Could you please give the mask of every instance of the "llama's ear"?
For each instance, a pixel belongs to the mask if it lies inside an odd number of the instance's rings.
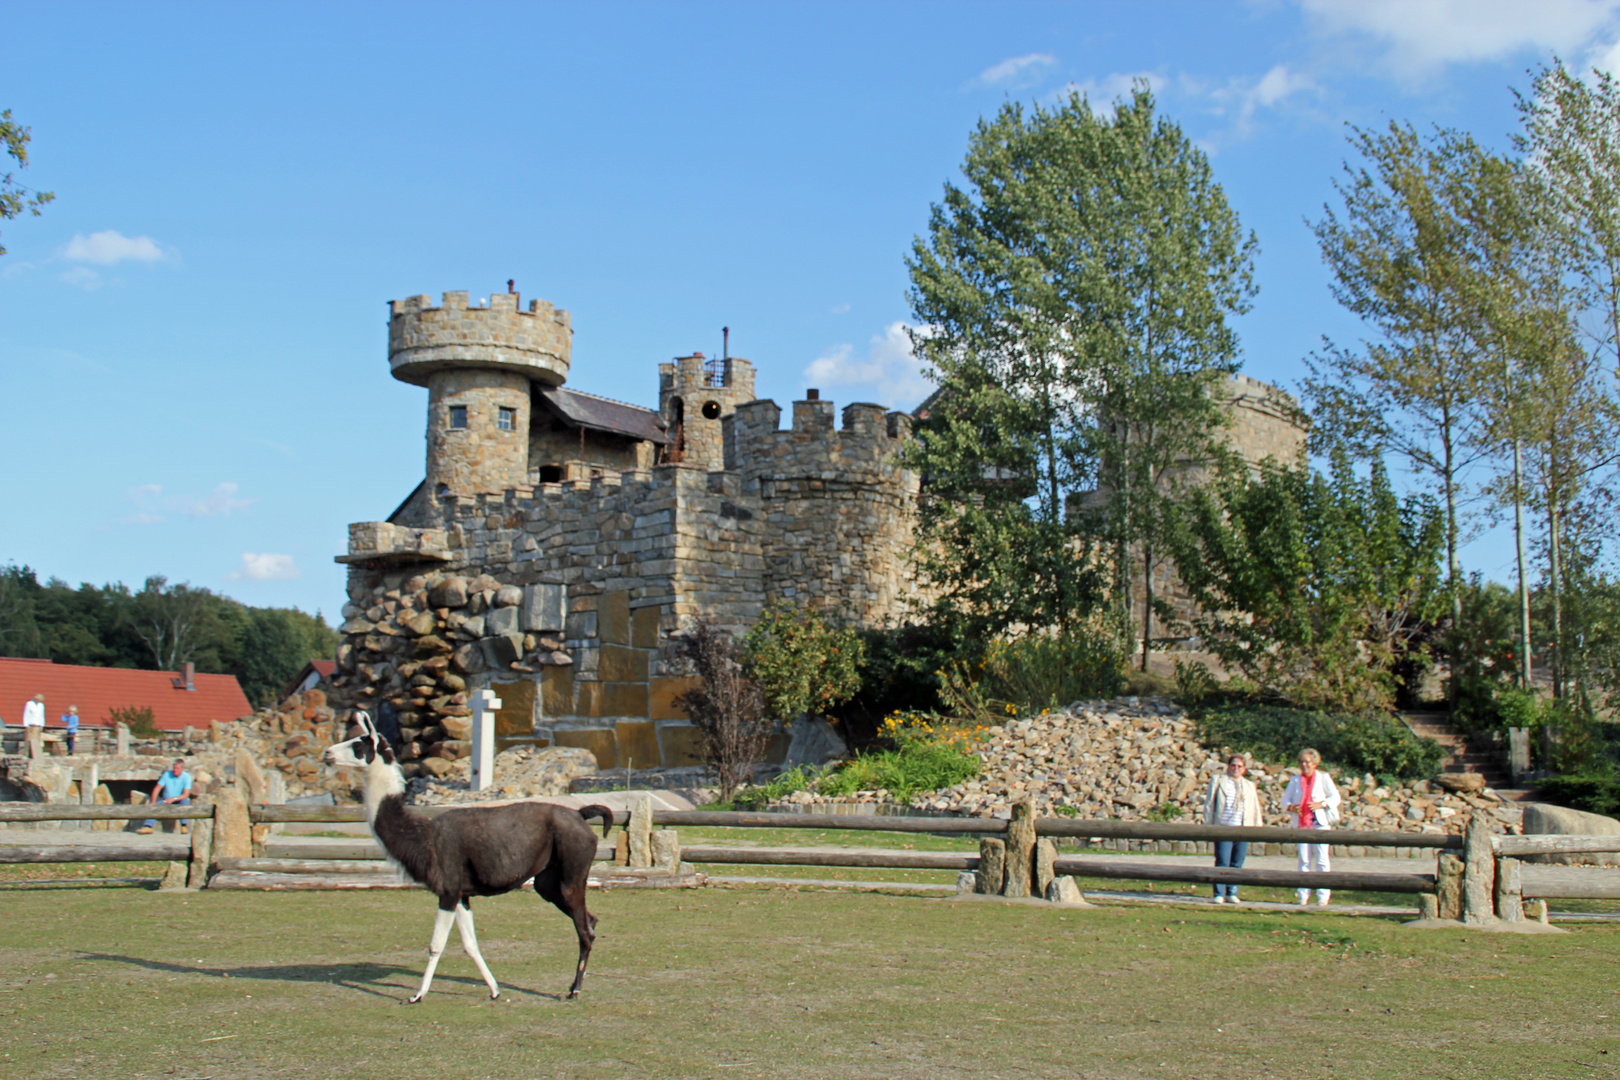
[[[391,746],[386,740],[382,740],[377,745],[377,755],[382,759],[385,764],[392,765],[396,764],[396,758],[393,750]]]
[[[368,712],[363,710],[356,710],[354,714],[354,722],[360,726],[362,734],[371,735],[375,735],[377,730]]]

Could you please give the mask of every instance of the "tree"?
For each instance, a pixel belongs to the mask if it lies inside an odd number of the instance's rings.
[[[760,687],[745,671],[741,649],[727,632],[708,620],[697,620],[681,638],[678,653],[694,670],[699,685],[675,698],[675,704],[688,713],[698,733],[700,751],[705,761],[716,769],[721,802],[730,800],[761,760],[772,726],[765,721],[765,699]]]
[[[762,688],[768,708],[777,719],[787,722],[806,715],[819,716],[852,698],[861,685],[860,669],[865,656],[865,643],[855,628],[830,626],[817,610],[780,600],[766,608],[742,644],[746,671]]]
[[[1387,707],[1394,696],[1392,669],[1437,610],[1443,520],[1432,499],[1419,495],[1397,500],[1381,462],[1374,462],[1365,481],[1356,475],[1346,450],[1335,451],[1329,476],[1303,467],[1262,469],[1258,477],[1234,468],[1198,491],[1192,500],[1176,561],[1202,612],[1195,624],[1210,648],[1226,665],[1266,689],[1284,694],[1299,705],[1357,712]]]
[[[1332,293],[1343,306],[1363,319],[1374,334],[1353,351],[1329,343],[1308,362],[1312,375],[1302,386],[1313,413],[1312,450],[1322,452],[1341,445],[1367,459],[1394,453],[1437,487],[1444,515],[1446,560],[1454,623],[1460,619],[1460,542],[1468,473],[1491,452],[1480,407],[1482,370],[1472,291],[1479,264],[1466,211],[1479,150],[1469,137],[1442,129],[1426,139],[1409,126],[1392,121],[1384,133],[1354,129],[1350,140],[1364,162],[1333,185],[1344,203],[1342,219],[1331,207],[1313,228],[1334,278]]]
[[[221,600],[208,590],[183,583],[170,587],[165,576],[155,575],[146,579],[142,590],[133,597],[132,631],[146,647],[157,670],[176,670],[186,661],[196,662],[198,655],[206,649],[215,653],[207,667],[218,669],[217,653],[227,633],[219,610]]]
[[[1527,431],[1539,499],[1545,518],[1555,694],[1563,695],[1566,642],[1563,599],[1571,578],[1571,566],[1590,566],[1612,533],[1612,492],[1601,481],[1612,480],[1620,437],[1620,406],[1614,380],[1620,377],[1620,86],[1608,73],[1593,71],[1589,80],[1578,78],[1559,61],[1538,71],[1529,96],[1518,96],[1524,129],[1515,142],[1527,159],[1525,173],[1561,292],[1555,331],[1531,337],[1530,362],[1523,366],[1511,416],[1516,428]],[[1587,541],[1586,550],[1569,550],[1576,535]]]
[[[273,704],[287,684],[309,660],[332,656],[338,636],[323,620],[294,609],[270,608],[247,608],[245,624],[235,644],[228,668],[236,674],[247,697],[257,706]]]
[[[1152,93],[1141,84],[1106,117],[1076,93],[1052,110],[1009,104],[974,130],[963,168],[970,190],[949,185],[907,260],[914,317],[927,328],[912,337],[940,390],[909,456],[926,484],[919,515],[919,562],[936,595],[934,618],[980,639],[1018,625],[1027,628],[1069,626],[1098,606],[1108,591],[1100,555],[1113,552],[1116,594],[1128,605],[1131,550],[1138,552],[1148,606],[1143,619],[1145,650],[1152,612],[1152,583],[1176,469],[1218,453],[1219,406],[1212,389],[1236,367],[1237,340],[1225,317],[1245,310],[1252,293],[1253,237],[1244,235],[1204,157],[1173,122],[1156,115]]]
[[[0,173],[0,220],[11,220],[26,211],[39,217],[41,207],[53,201],[55,197],[52,192],[39,192],[24,186],[14,179],[15,172]],[[0,143],[8,156],[14,160],[18,169],[26,168],[28,163],[27,145],[31,140],[30,129],[13,121],[11,109],[0,111]],[[4,246],[0,244],[0,256],[6,253]]]

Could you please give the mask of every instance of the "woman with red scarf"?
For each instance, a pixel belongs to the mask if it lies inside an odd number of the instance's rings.
[[[1315,749],[1308,748],[1301,751],[1299,758],[1300,773],[1289,781],[1284,797],[1285,808],[1296,815],[1294,823],[1299,828],[1326,830],[1339,819],[1338,809],[1341,797],[1331,777],[1319,769],[1320,755]],[[1331,870],[1328,844],[1298,844],[1297,848],[1299,872],[1327,872]],[[1330,889],[1316,889],[1317,904],[1327,906],[1330,898]],[[1302,888],[1298,890],[1298,903],[1303,906],[1309,902],[1310,889]]]

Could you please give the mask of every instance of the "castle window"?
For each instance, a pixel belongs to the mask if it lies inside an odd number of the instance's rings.
[[[710,400],[703,404],[701,411],[703,417],[712,420],[720,418],[721,408],[717,401]]]
[[[513,431],[516,425],[516,409],[511,407],[498,407],[497,425],[498,429],[504,431]]]
[[[539,480],[543,483],[557,483],[562,481],[563,477],[563,471],[561,467],[556,465],[540,466],[539,473]]]
[[[468,427],[468,414],[467,407],[463,405],[454,405],[449,407],[449,427],[453,429],[464,429]]]

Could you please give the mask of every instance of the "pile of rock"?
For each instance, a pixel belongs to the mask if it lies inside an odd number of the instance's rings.
[[[555,587],[502,585],[489,575],[468,576],[435,574],[412,576],[397,587],[352,585],[339,633],[347,636],[337,649],[333,687],[343,700],[376,713],[383,701],[395,707],[402,733],[400,758],[408,776],[451,777],[457,763],[470,753],[471,714],[465,677],[496,668],[532,673],[541,667],[573,664],[559,632],[535,632],[528,627],[561,625],[561,591]]]
[[[190,759],[194,778],[205,788],[222,779],[228,769],[249,787],[251,801],[280,796],[293,798],[326,792],[346,801],[359,780],[352,772],[325,765],[321,759],[326,748],[345,737],[344,726],[322,690],[312,689],[294,694],[277,704],[233,721],[211,723],[206,744],[197,748]],[[264,790],[272,773],[280,774],[282,791],[272,793]]]
[[[992,734],[979,748],[982,765],[979,777],[911,800],[915,810],[1007,818],[1014,803],[1033,798],[1040,815],[1069,812],[1081,817],[1129,820],[1150,818],[1185,822],[1200,821],[1210,779],[1225,769],[1225,748],[1204,748],[1181,707],[1159,698],[1124,698],[1111,701],[1078,702],[1068,708],[1012,722]],[[1475,790],[1449,790],[1427,780],[1384,787],[1371,776],[1334,777],[1343,797],[1340,828],[1387,831],[1460,832],[1472,808],[1486,809],[1510,831],[1518,831],[1522,812],[1479,784],[1452,783]],[[1256,762],[1248,774],[1259,790],[1266,825],[1293,824],[1283,807],[1283,792],[1298,768],[1275,768]],[[782,802],[803,805],[834,801],[811,793],[797,793]],[[889,792],[862,792],[853,797],[857,802],[894,803]]]
[[[420,776],[408,782],[407,800],[419,805],[472,803],[494,799],[514,799],[568,795],[574,779],[597,772],[597,763],[590,751],[580,748],[518,746],[503,751],[494,758],[494,785],[483,793],[470,790],[470,766],[466,760],[454,762],[451,772],[441,778]]]

